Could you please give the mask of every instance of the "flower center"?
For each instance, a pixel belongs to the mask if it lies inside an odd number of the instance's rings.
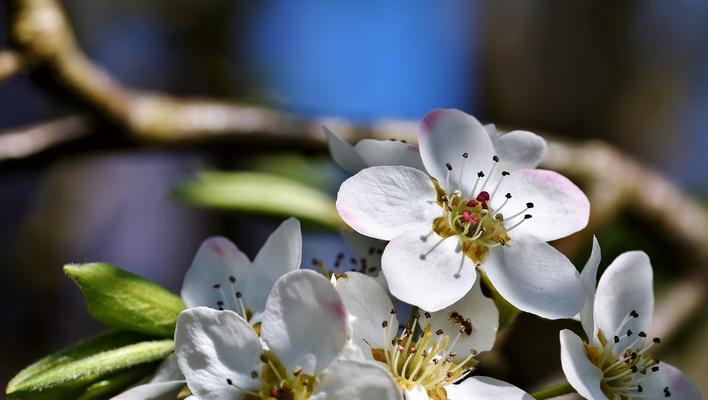
[[[659,362],[653,359],[647,352],[656,344],[660,343],[660,338],[655,338],[647,342],[647,335],[644,331],[636,333],[629,329],[625,330],[626,324],[640,315],[633,309],[620,324],[609,340],[602,331],[597,332],[601,347],[585,344],[587,354],[592,363],[601,369],[603,376],[600,389],[611,399],[618,397],[625,398],[655,397],[645,391],[644,382],[654,378],[654,374],[660,370]],[[662,393],[663,397],[671,397],[670,387],[664,387]],[[633,340],[624,340],[628,338],[633,338]]]
[[[460,361],[456,353],[451,351],[460,337],[465,334],[470,335],[472,327],[467,320],[458,321],[455,317],[450,316],[457,329],[456,335],[452,338],[444,333],[442,328],[433,333],[430,324],[420,328],[419,319],[415,318],[411,326],[405,328],[398,332],[398,327],[391,326],[396,310],[391,310],[391,321],[382,321],[385,349],[372,349],[372,354],[375,359],[386,364],[394,378],[401,388],[411,390],[418,385],[423,387],[431,399],[440,400],[448,399],[443,386],[456,382],[473,369],[477,362],[474,358],[478,352],[470,348],[470,353]],[[425,313],[427,319],[431,314]]]
[[[231,386],[235,387],[245,393],[247,400],[261,399],[276,400],[305,400],[310,398],[312,394],[315,377],[311,375],[304,374],[301,369],[297,369],[291,373],[289,373],[275,355],[266,350],[261,356],[262,365],[260,374],[256,371],[251,372],[252,379],[259,379],[261,383],[260,389],[249,390],[238,387],[231,379],[227,379],[227,384]]]
[[[477,177],[472,190],[468,193],[462,193],[459,187],[449,192],[444,189],[436,182],[438,197],[437,201],[443,211],[442,215],[434,220],[432,230],[444,239],[449,237],[456,236],[460,239],[461,248],[468,257],[476,264],[483,262],[489,252],[490,248],[506,244],[512,239],[507,234],[532,216],[526,212],[534,207],[533,203],[526,203],[526,208],[516,212],[509,216],[504,216],[501,212],[513,196],[508,192],[504,195],[505,199],[495,210],[490,206],[505,177],[511,174],[506,171],[501,171],[500,176],[493,188],[487,188],[490,179],[495,173],[499,158],[494,155],[492,166],[486,174],[482,171],[477,172]],[[463,182],[465,162],[468,157],[468,153],[463,153],[458,182]],[[447,172],[445,188],[450,188],[449,182],[453,169],[452,163],[446,163]],[[427,236],[420,238],[426,240]]]

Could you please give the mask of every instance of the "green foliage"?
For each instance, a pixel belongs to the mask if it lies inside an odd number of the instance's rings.
[[[342,228],[344,225],[337,212],[332,198],[324,192],[296,180],[268,173],[254,172],[217,172],[209,171],[199,173],[190,180],[176,187],[173,192],[178,199],[201,207],[283,217],[295,216],[301,220],[330,228]]]
[[[178,315],[186,307],[181,299],[158,285],[135,275],[104,263],[93,263],[81,265],[68,265],[64,267],[64,272],[80,287],[89,310],[95,318],[112,327],[138,332],[160,337],[172,337]]]
[[[11,380],[6,389],[9,399],[35,400],[56,399],[95,399],[104,398],[146,375],[156,366],[159,361],[167,357],[174,349],[173,340],[155,340],[135,332],[113,331],[87,339],[40,360],[26,368]]]

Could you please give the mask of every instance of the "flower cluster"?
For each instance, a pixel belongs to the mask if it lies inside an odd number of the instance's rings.
[[[493,291],[517,309],[549,319],[580,317],[585,339],[566,329],[560,332],[561,364],[569,385],[583,397],[594,400],[651,398],[700,399],[694,385],[677,369],[652,357],[651,350],[661,340],[648,336],[653,308],[652,267],[644,252],[626,252],[613,261],[596,285],[600,246],[594,239],[592,253],[581,274],[562,253],[546,243],[584,229],[589,219],[589,200],[575,184],[556,172],[536,168],[545,155],[546,141],[531,132],[517,131],[501,134],[459,110],[434,110],[421,120],[417,146],[397,141],[362,140],[353,147],[325,128],[332,157],[353,175],[342,184],[335,203],[341,217],[354,231],[343,234],[362,251],[363,268],[343,273],[331,272],[319,261],[320,272],[301,268],[301,236],[299,222],[291,217],[273,233],[252,262],[229,240],[215,237],[203,242],[185,279],[181,295],[188,308],[180,314],[176,324],[174,357],[167,360],[153,381],[116,396],[121,400],[190,398],[196,400],[271,399],[431,399],[435,400],[532,399],[531,395],[510,384],[476,374],[479,353],[492,350],[500,323],[496,301],[484,294]]]

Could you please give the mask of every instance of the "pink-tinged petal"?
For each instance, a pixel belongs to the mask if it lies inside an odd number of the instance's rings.
[[[250,309],[253,314],[252,322],[257,321],[265,306],[266,299],[276,281],[285,274],[299,268],[301,263],[302,241],[300,222],[295,218],[289,218],[282,223],[269,237],[255,258],[252,267],[249,272],[248,279],[243,292],[243,299],[246,307]]]
[[[181,292],[181,296],[188,307],[204,306],[214,308],[222,307],[233,311],[240,312],[234,293],[243,290],[246,278],[251,266],[250,260],[231,242],[227,239],[222,237],[213,237],[204,241],[200,247],[190,267],[185,276]]]
[[[607,339],[615,335],[621,336],[629,329],[636,334],[642,331],[648,331],[651,325],[654,304],[653,285],[653,273],[649,258],[643,251],[630,251],[620,255],[610,264],[601,277],[598,284],[594,304],[594,312],[595,330],[602,330]],[[634,337],[624,337],[616,347],[622,348],[634,340]],[[637,318],[627,317],[631,312],[636,311]]]
[[[414,229],[430,228],[434,218],[442,215],[442,210],[436,203],[436,190],[430,178],[424,173],[413,168],[400,166],[380,166],[365,169],[343,182],[338,193],[336,207],[343,220],[356,231],[366,236],[384,240],[390,240],[401,233]]]
[[[522,169],[514,172],[504,178],[492,203],[492,208],[499,208],[505,199],[504,194],[510,193],[512,197],[500,212],[506,217],[505,226],[510,228],[522,219],[524,214],[530,214],[531,218],[523,221],[520,225],[512,230],[509,234],[512,239],[523,236],[530,235],[546,241],[554,240],[567,236],[584,228],[588,223],[590,208],[589,200],[583,192],[567,178],[553,171],[543,170]],[[518,212],[522,213],[514,218],[509,218]],[[529,210],[524,211],[529,205],[533,205]]]
[[[491,350],[495,340],[499,322],[499,314],[494,301],[483,295],[481,288],[481,280],[477,279],[471,290],[461,299],[452,305],[442,310],[431,313],[430,319],[421,320],[421,325],[429,323],[434,332],[441,328],[449,337],[455,337],[461,331],[460,336],[451,350],[464,358],[472,350],[479,352]]]
[[[477,119],[461,111],[453,109],[436,109],[425,115],[421,122],[418,136],[420,152],[423,163],[429,174],[437,179],[443,187],[449,190],[461,189],[465,194],[471,190],[479,171],[487,172],[493,164],[494,148],[487,132]],[[446,188],[448,169],[445,165],[449,163],[452,168],[449,181],[450,185]],[[466,153],[468,158],[462,157]]]
[[[506,246],[494,248],[483,265],[492,284],[506,300],[519,309],[549,319],[570,318],[579,312],[585,300],[585,294],[579,274],[571,262],[561,253],[548,244],[533,237],[517,239]]]
[[[662,361],[659,365],[659,371],[643,382],[643,398],[654,400],[664,400],[668,399],[679,400],[700,400],[701,396],[697,388],[690,379],[675,367]],[[670,396],[666,397],[665,389],[667,389]]]
[[[248,323],[237,314],[229,310],[219,311],[204,307],[197,307],[184,310],[178,318],[175,333],[175,352],[178,364],[192,393],[202,400],[226,400],[243,399],[247,396],[242,389],[252,390],[260,386],[260,381],[251,377],[252,371],[260,371],[260,357],[262,353],[262,346],[256,334]]]
[[[533,400],[533,397],[519,388],[510,384],[493,378],[480,376],[474,376],[456,385],[449,385],[445,387],[447,394],[449,400]]]
[[[382,258],[382,267],[392,295],[400,300],[432,312],[440,310],[451,305],[462,298],[472,287],[476,279],[476,272],[474,264],[459,249],[457,237],[450,237],[444,240],[436,234],[428,231],[416,231],[412,230],[394,238],[385,249]]]
[[[311,270],[298,270],[286,274],[277,281],[267,301],[265,310],[262,317],[261,337],[272,351],[277,355],[288,371],[292,372],[298,368],[302,368],[303,372],[309,374],[319,371],[331,364],[340,354],[351,336],[351,331],[345,306],[336,290],[329,280]]]
[[[386,140],[362,139],[354,147],[361,158],[367,166],[380,166],[393,165],[408,166],[425,172],[418,148],[419,147],[398,141]]]
[[[354,174],[365,168],[367,166],[358,153],[351,144],[347,143],[326,127],[323,127],[326,135],[327,143],[330,154],[336,163],[349,172]]]
[[[498,137],[494,144],[495,150],[500,160],[500,164],[498,168],[512,172],[519,169],[532,169],[537,167],[544,158],[547,150],[546,141],[541,137],[531,132],[518,130],[506,133]]]
[[[591,343],[596,343],[597,339],[594,334],[594,314],[593,316],[595,294],[597,278],[597,272],[601,259],[601,250],[597,238],[593,236],[592,248],[590,256],[581,272],[581,278],[585,292],[586,299],[580,314],[580,320],[583,328],[587,336]]]
[[[346,360],[348,361],[336,361],[319,374],[317,384],[310,400],[333,400],[337,399],[356,400],[402,400],[402,395],[396,383],[389,372],[380,366],[380,363]]]
[[[341,297],[349,316],[349,320],[352,327],[352,336],[354,343],[360,347],[364,355],[368,358],[372,358],[371,349],[385,349],[384,329],[381,324],[385,321],[390,326],[389,330],[397,331],[398,319],[390,313],[394,307],[388,295],[379,283],[373,278],[357,272],[348,272],[336,280],[336,289]]]
[[[597,367],[588,359],[583,342],[576,334],[569,330],[565,329],[560,332],[561,356],[561,363],[563,371],[569,384],[583,397],[590,400],[607,400],[607,396],[602,392],[601,387],[602,371]]]

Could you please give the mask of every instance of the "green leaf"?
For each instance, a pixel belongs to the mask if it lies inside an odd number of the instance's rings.
[[[157,365],[157,362],[167,357],[175,349],[172,340],[152,340],[148,337],[134,332],[120,331],[112,331],[84,340],[50,356],[45,357],[22,371],[10,381],[6,389],[9,399],[37,400],[52,399],[75,399],[85,393],[87,388],[102,381],[113,380],[111,385],[114,390],[119,384],[126,385],[146,375]],[[100,385],[93,387],[92,391],[97,391]]]
[[[500,322],[499,330],[510,325],[514,322],[521,311],[510,303],[503,297],[499,293],[493,285],[486,274],[486,273],[479,271],[482,279],[483,287],[489,296],[495,303],[499,312],[499,324]]]
[[[65,265],[64,272],[77,283],[83,294],[89,310],[95,318],[112,327],[138,332],[161,337],[172,337],[178,315],[186,307],[180,298],[158,285],[135,275],[104,263],[93,263],[81,265]]]
[[[121,392],[130,385],[151,373],[154,369],[153,364],[147,364],[138,366],[105,378],[89,385],[76,400],[96,400],[109,398]]]
[[[200,172],[190,180],[176,187],[173,192],[178,199],[202,207],[284,217],[294,216],[304,221],[308,221],[323,226],[336,229],[345,227],[334,206],[334,200],[324,192],[292,179],[267,173],[251,172],[210,172]]]

